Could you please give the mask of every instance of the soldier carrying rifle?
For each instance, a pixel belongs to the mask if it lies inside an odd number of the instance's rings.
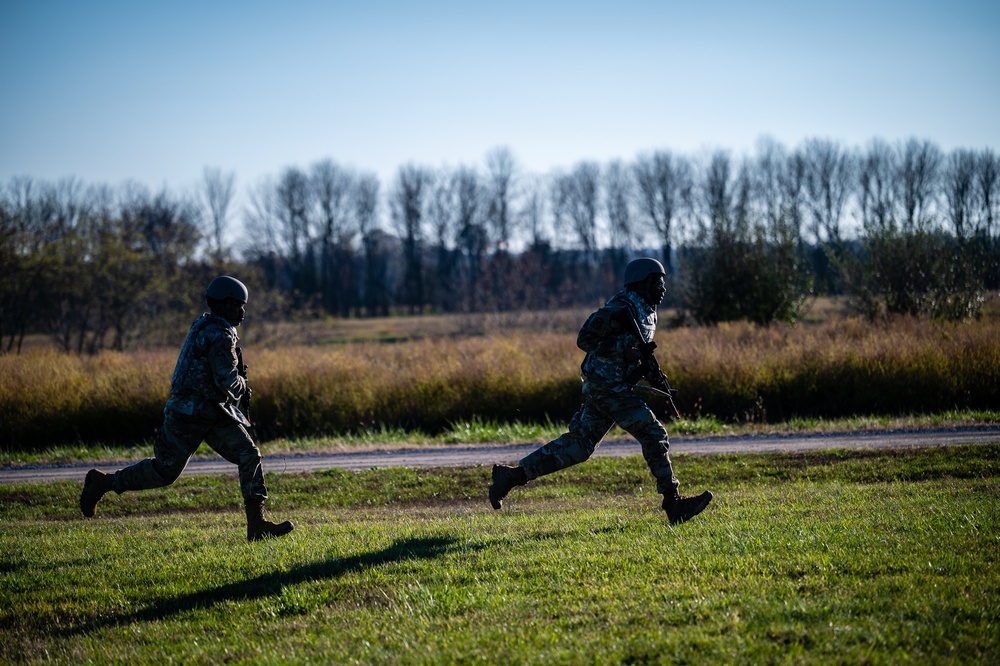
[[[210,283],[205,294],[210,311],[194,322],[183,345],[172,377],[170,397],[165,406],[163,424],[154,443],[154,457],[109,474],[95,469],[88,472],[80,500],[81,511],[86,518],[94,516],[97,502],[107,493],[156,488],[172,484],[177,479],[200,444],[205,441],[226,460],[237,465],[247,520],[247,538],[251,541],[288,534],[295,527],[291,522],[273,523],[263,517],[263,504],[268,496],[264,481],[261,455],[249,432],[248,410],[250,393],[236,329],[244,320],[248,291],[242,282],[230,276],[219,276]]]
[[[587,460],[613,425],[617,424],[640,442],[643,455],[657,483],[657,492],[663,495],[662,507],[672,523],[681,523],[697,515],[707,507],[714,495],[708,490],[695,497],[681,497],[668,453],[668,434],[646,403],[644,395],[657,394],[672,402],[673,391],[652,355],[657,317],[656,309],[665,294],[665,272],[660,262],[651,258],[640,258],[629,263],[624,273],[624,288],[588,318],[579,333],[577,344],[587,354],[581,366],[583,404],[569,424],[569,431],[522,459],[517,466],[494,465],[489,497],[493,509],[499,509],[511,489],[532,480]],[[636,380],[644,377],[651,386],[636,386]]]

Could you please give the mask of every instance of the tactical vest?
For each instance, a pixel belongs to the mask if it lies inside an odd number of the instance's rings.
[[[204,418],[218,418],[220,410],[227,416],[244,425],[250,425],[238,408],[239,401],[246,387],[245,381],[239,374],[237,357],[235,351],[238,338],[234,327],[221,317],[206,312],[192,325],[178,358],[171,381],[171,396],[167,403],[167,408],[181,413]]]
[[[624,351],[639,344],[623,317],[633,317],[638,324],[645,342],[651,342],[655,333],[657,321],[656,311],[637,292],[623,290],[608,300],[605,306],[593,313],[584,324],[578,336],[577,345],[587,354],[581,366],[584,379],[596,379],[611,382],[624,382],[626,376],[638,365],[626,363]]]

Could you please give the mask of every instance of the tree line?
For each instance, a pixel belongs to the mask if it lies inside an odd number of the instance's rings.
[[[365,317],[432,312],[471,312],[595,305],[615,291],[627,261],[642,254],[659,257],[668,271],[669,301],[681,320],[707,324],[736,319],[794,322],[809,296],[842,294],[856,311],[870,318],[893,314],[960,319],[979,316],[986,291],[1000,287],[997,234],[1000,163],[992,149],[942,151],[932,141],[913,139],[893,144],[877,139],[860,149],[817,138],[790,149],[766,137],[745,157],[721,150],[695,156],[660,150],[602,164],[589,160],[542,175],[524,171],[507,147],[488,152],[482,165],[434,168],[411,163],[400,167],[389,184],[327,158],[306,168],[292,166],[237,193],[235,173],[206,168],[196,192],[152,192],[139,184],[89,185],[74,178],[48,182],[12,177],[0,194],[0,335],[5,351],[18,351],[27,332],[47,332],[64,350],[85,353],[132,347],[158,330],[182,326],[209,279],[217,273],[236,273],[254,289],[254,315],[264,318],[316,316]]]

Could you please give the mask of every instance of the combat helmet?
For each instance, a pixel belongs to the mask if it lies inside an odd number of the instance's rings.
[[[624,274],[624,285],[628,285],[634,283],[643,281],[650,275],[656,274],[665,275],[665,270],[661,263],[655,259],[651,258],[640,258],[632,261],[626,266]]]
[[[240,281],[234,277],[222,275],[212,280],[204,294],[206,298],[220,301],[230,298],[245,303],[248,301],[248,291],[246,286]]]

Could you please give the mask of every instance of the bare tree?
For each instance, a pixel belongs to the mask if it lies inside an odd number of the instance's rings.
[[[453,173],[451,188],[455,198],[455,210],[454,229],[456,245],[460,256],[459,266],[460,294],[463,309],[468,312],[478,309],[476,299],[479,292],[485,260],[489,247],[489,236],[484,222],[483,205],[486,196],[478,174],[474,168],[460,167]]]
[[[734,200],[731,156],[726,151],[717,151],[711,157],[704,174],[703,181],[700,191],[702,200],[703,216],[703,228],[713,228],[728,229],[732,224],[732,211]]]
[[[995,228],[997,219],[1000,214],[1000,158],[989,148],[979,154],[977,167],[976,191],[978,202],[979,225],[984,231],[987,237],[992,239],[996,233]]]
[[[789,154],[782,145],[770,139],[762,139],[758,144],[755,162],[752,166],[753,196],[757,210],[755,216],[764,220],[769,229],[773,230],[780,226],[788,227],[788,231],[798,236],[801,231],[805,201],[806,177],[806,163],[802,154],[797,151]]]
[[[355,222],[361,238],[364,258],[363,302],[368,316],[389,315],[389,294],[388,265],[381,247],[380,241],[384,234],[379,228],[378,221],[379,181],[374,174],[364,174],[357,179],[353,198]]]
[[[290,308],[300,305],[300,300],[292,279],[288,250],[285,246],[285,236],[279,219],[276,181],[271,177],[264,177],[246,189],[243,199],[242,218],[242,233],[238,235],[235,249],[243,265],[251,269],[250,276],[255,277],[260,289],[252,291],[262,297],[254,296],[253,321],[261,324],[243,332],[243,336],[252,335],[257,341],[277,332],[269,323],[275,324],[289,314]]]
[[[36,325],[45,314],[44,300],[53,301],[53,287],[58,274],[56,270],[64,262],[49,257],[61,235],[48,227],[53,217],[51,207],[45,203],[48,188],[27,177],[13,177],[0,193],[0,276],[0,338],[7,336],[5,351],[20,351],[29,326]]]
[[[427,169],[410,164],[399,169],[393,193],[390,202],[392,217],[403,244],[404,274],[402,288],[402,301],[408,308],[411,314],[422,313],[425,299],[422,253],[424,240],[424,210],[427,194],[433,180],[431,172]]]
[[[958,239],[966,238],[974,232],[976,156],[971,150],[956,150],[949,155],[943,177],[943,187],[947,216]]]
[[[546,207],[546,186],[540,178],[532,177],[526,179],[521,208],[518,212],[519,226],[526,234],[527,247],[520,257],[518,274],[523,283],[523,303],[529,307],[538,309],[547,307],[555,302],[552,277],[559,274],[558,257],[552,251]]]
[[[230,210],[235,194],[235,181],[236,177],[234,172],[224,172],[218,168],[204,167],[201,188],[199,195],[201,207],[204,211],[203,218],[207,223],[206,235],[210,240],[210,253],[213,259],[217,264],[228,259],[224,244],[224,238],[229,225]]]
[[[975,249],[942,233],[938,226],[937,198],[940,192],[941,153],[933,144],[912,139],[893,151],[883,142],[875,141],[861,158],[859,176],[862,231],[860,239],[863,248],[850,267],[850,290],[853,306],[868,317],[899,314],[959,319],[975,315],[982,306],[982,270],[980,262],[968,251]],[[954,203],[955,191],[945,196],[949,207]]]
[[[901,223],[906,230],[925,229],[933,222],[942,156],[940,150],[930,142],[910,139],[899,149],[897,185],[900,189],[898,199],[902,207]]]
[[[584,161],[577,164],[571,172],[557,174],[551,182],[550,199],[554,227],[557,237],[568,237],[575,240],[579,251],[571,254],[560,266],[561,284],[556,287],[561,291],[572,289],[578,297],[592,301],[600,297],[600,293],[607,290],[607,282],[617,283],[609,268],[602,266],[599,260],[598,225],[601,206],[601,170],[597,163]]]
[[[282,174],[275,190],[274,201],[274,210],[287,252],[295,304],[299,306],[309,305],[317,290],[316,269],[317,262],[313,232],[313,225],[310,215],[313,205],[313,193],[308,176],[298,168],[289,167]]]
[[[551,199],[553,215],[557,231],[568,227],[574,234],[585,255],[592,260],[596,258],[597,246],[598,217],[600,202],[600,167],[597,163],[584,161],[579,163],[569,174],[557,175],[553,181]]]
[[[690,163],[685,159],[675,156],[668,151],[658,151],[650,155],[639,156],[634,166],[638,209],[655,232],[662,248],[662,258],[668,274],[673,274],[673,241],[675,230],[675,224],[685,203],[690,200],[692,184],[692,175]]]
[[[432,271],[433,279],[430,289],[430,299],[436,308],[442,311],[453,310],[454,300],[453,272],[455,267],[452,238],[454,230],[457,205],[455,201],[454,179],[445,170],[435,175],[427,207],[428,224],[431,231],[435,265]]]
[[[859,194],[859,208],[863,230],[868,232],[892,230],[898,223],[896,218],[897,192],[895,185],[897,169],[896,154],[888,144],[881,140],[875,139],[860,157],[858,174]]]
[[[619,160],[610,162],[604,173],[605,200],[610,236],[610,247],[612,258],[612,268],[615,275],[623,274],[629,251],[636,244],[637,236],[633,221],[632,202],[635,198],[634,190],[635,184],[628,169]]]
[[[486,161],[488,184],[487,189],[488,202],[486,211],[493,241],[498,251],[508,252],[514,231],[513,200],[517,167],[512,153],[507,147],[498,147],[487,155]]]
[[[527,235],[528,248],[536,250],[543,247],[547,247],[550,243],[546,227],[545,187],[538,178],[530,178],[527,183],[523,200],[523,204],[519,211],[519,223]]]
[[[106,345],[105,335],[111,335],[110,347],[119,351],[146,331],[153,318],[147,308],[156,307],[169,297],[178,285],[177,267],[192,259],[200,239],[195,206],[163,191],[156,195],[134,191],[122,204],[120,218],[95,216],[88,222],[93,250],[91,254],[95,270],[107,284],[105,296],[96,302],[93,320],[93,334],[87,350],[92,353]]]
[[[144,245],[144,249],[167,270],[171,271],[189,260],[201,239],[201,233],[197,223],[198,213],[195,204],[186,198],[176,197],[165,190],[153,195],[142,186],[125,189],[120,206],[120,213],[127,233],[137,233]]]
[[[264,178],[248,190],[245,208],[243,212],[244,239],[239,249],[245,258],[259,259],[265,257],[277,257],[283,255],[283,238],[278,225],[276,209],[276,185],[268,178]],[[271,279],[272,284],[276,284],[276,280]]]
[[[769,139],[759,141],[755,162],[750,166],[754,205],[753,217],[758,227],[755,233],[771,251],[777,247],[804,257],[802,236],[805,206],[807,171],[805,158],[800,151],[788,153],[781,144]]]
[[[742,236],[749,236],[751,232],[752,223],[762,224],[760,216],[755,207],[757,203],[755,199],[756,193],[755,182],[752,164],[749,159],[745,159],[740,162],[732,186],[732,206],[730,219],[734,232]]]
[[[511,151],[505,147],[499,147],[487,154],[485,191],[487,199],[485,209],[492,251],[484,267],[484,281],[480,301],[483,306],[495,310],[507,311],[518,307],[520,278],[514,266],[514,260],[510,252],[516,218],[514,213],[517,167]]]
[[[805,163],[806,173],[806,205],[810,215],[810,232],[817,243],[826,243],[836,248],[841,248],[844,240],[842,226],[844,213],[854,187],[855,161],[851,153],[832,141],[816,139],[806,142],[801,152]]]
[[[685,309],[699,322],[709,324],[736,319],[744,319],[763,325],[776,321],[792,322],[796,320],[808,289],[799,251],[799,238],[795,212],[805,171],[798,161],[790,161],[777,144],[767,144],[756,160],[744,159],[733,176],[731,156],[721,151],[714,153],[705,168],[699,190],[701,214],[694,246],[685,253]]]
[[[350,198],[353,187],[354,173],[339,166],[329,158],[313,165],[310,178],[314,202],[318,209],[318,223],[320,240],[319,277],[323,306],[329,312],[347,316],[351,307],[352,260],[351,243],[356,231],[352,226],[352,208]]]
[[[362,236],[366,236],[375,230],[378,225],[378,200],[379,182],[377,177],[372,174],[363,174],[356,180],[353,199],[354,203],[354,211],[356,227]]]
[[[986,273],[985,287],[994,290],[1000,287],[1000,254],[997,242],[997,218],[1000,213],[1000,160],[991,149],[987,149],[978,155],[976,185],[978,228],[985,242],[989,268]]]

